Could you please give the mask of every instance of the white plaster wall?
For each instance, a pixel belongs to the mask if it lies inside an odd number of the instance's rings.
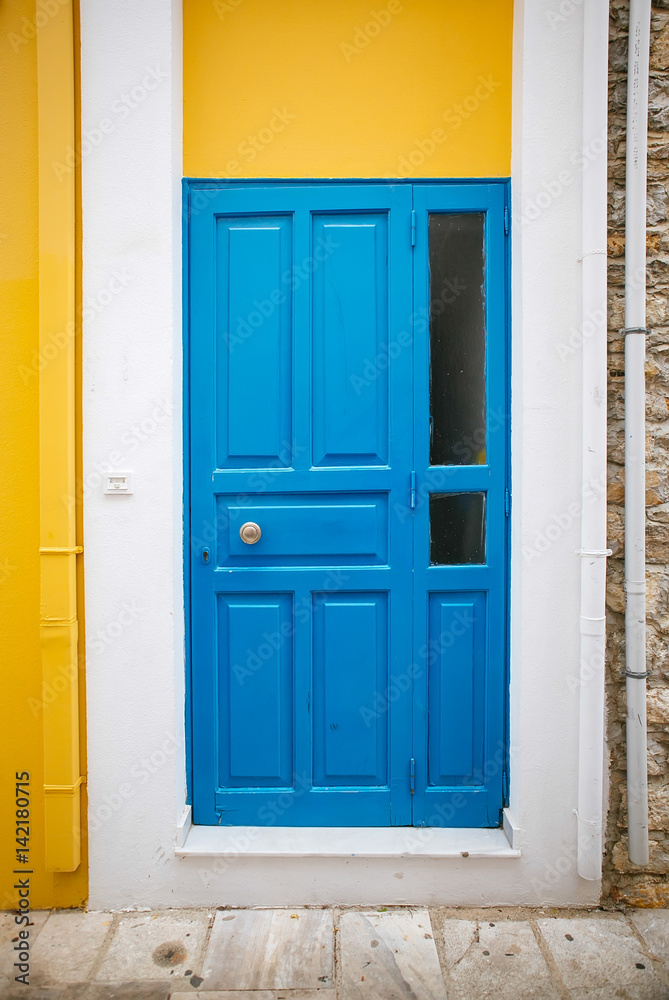
[[[511,749],[512,755],[511,813],[521,829],[523,856],[520,860],[237,859],[228,864],[174,856],[175,826],[184,804],[183,605],[181,582],[181,295],[179,186],[181,167],[180,8],[174,0],[82,0],[82,127],[92,140],[83,160],[84,299],[96,302],[84,325],[85,538],[90,822],[90,907],[285,904],[310,903],[589,904],[597,901],[599,888],[576,875],[576,824],[578,692],[568,679],[578,675],[578,518],[565,512],[580,501],[580,356],[561,359],[557,349],[580,317],[580,171],[577,165],[581,128],[581,6],[557,22],[551,0],[516,2],[513,183],[513,492]],[[135,472],[133,497],[105,497],[97,477],[103,466]],[[139,85],[153,66],[161,81],[123,115],[123,95]],[[543,553],[535,546],[555,517],[562,518]]]

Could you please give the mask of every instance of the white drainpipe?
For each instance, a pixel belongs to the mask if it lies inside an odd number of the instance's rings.
[[[625,539],[627,747],[627,779],[629,858],[633,864],[644,868],[649,863],[646,712],[645,543],[645,363],[646,311],[646,189],[648,86],[651,0],[631,0],[629,27],[626,152],[625,289]]]
[[[607,234],[607,178],[608,58],[609,0],[585,0],[583,38],[583,129],[582,138],[585,161],[582,178],[583,251],[582,256],[582,329],[592,332],[583,338],[582,363],[582,472],[580,660],[579,773],[578,802],[578,873],[583,878],[595,881],[602,876],[602,831],[604,788],[604,699],[606,562],[606,481],[607,389],[606,256]]]

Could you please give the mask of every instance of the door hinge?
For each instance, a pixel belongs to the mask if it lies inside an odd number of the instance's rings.
[[[507,236],[509,233],[509,212],[508,207],[504,207],[504,231]]]
[[[508,517],[510,516],[511,504],[511,495],[509,490],[507,486],[504,493],[504,504],[505,516]]]
[[[415,791],[415,758],[412,757],[410,760],[410,794],[414,795]]]
[[[415,246],[416,242],[416,214],[415,210],[412,210],[411,215],[411,246]]]
[[[415,509],[416,503],[416,474],[412,470],[410,478],[410,505],[411,509]]]

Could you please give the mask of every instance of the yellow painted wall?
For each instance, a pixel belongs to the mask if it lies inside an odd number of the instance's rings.
[[[39,372],[38,286],[38,198],[37,53],[34,31],[36,8],[34,0],[15,0],[0,5],[0,37],[4,51],[0,63],[0,176],[0,342],[3,348],[0,369],[0,479],[3,488],[0,509],[0,611],[2,714],[0,729],[0,853],[0,909],[12,909],[17,903],[14,832],[14,772],[30,771],[30,831],[31,907],[80,906],[87,896],[87,861],[83,844],[83,859],[76,873],[59,874],[45,871],[44,840],[44,776],[42,707],[46,699],[59,696],[57,691],[43,690],[40,659]],[[80,713],[83,720],[84,690],[80,687]],[[83,681],[83,663],[76,665]]]
[[[506,176],[510,175],[512,0],[253,0],[184,0],[184,171],[187,177],[443,177]]]

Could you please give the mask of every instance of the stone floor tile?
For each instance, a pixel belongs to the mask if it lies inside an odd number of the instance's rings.
[[[334,993],[332,988],[322,988],[324,989],[312,990],[246,991],[220,991],[174,992],[170,993],[170,1000],[334,1000]]]
[[[32,984],[45,986],[82,981],[88,978],[96,958],[112,925],[113,918],[111,914],[102,912],[85,912],[73,910],[52,913],[36,941],[32,955],[30,980]]]
[[[331,910],[287,909],[265,909],[261,910],[230,910],[217,912],[201,973],[206,991],[280,990],[312,989],[333,984],[333,918]]]
[[[169,1000],[274,1000],[277,995],[274,991],[255,991],[251,993],[247,991],[216,991],[178,992],[172,992]],[[296,995],[302,998],[316,997],[317,993],[299,991],[297,995],[292,991],[289,994],[290,1000],[295,1000]]]
[[[452,1000],[469,1000],[474,997],[498,1000],[560,1000],[560,995],[552,980],[546,963],[529,924],[523,921],[480,921],[477,925],[472,922],[446,919],[444,923],[443,938],[450,977],[449,996]],[[452,928],[452,924],[465,924],[465,928]]]
[[[569,918],[542,919],[538,922],[540,930],[550,950],[567,989],[586,991],[608,990],[608,997],[613,1000],[615,987],[627,987],[631,996],[645,1000],[647,990],[652,991],[647,996],[652,996],[657,984],[657,977],[635,936],[622,918]]]
[[[83,983],[73,984],[63,987],[63,993],[59,1000],[168,1000],[171,994],[171,984],[159,982],[132,981],[117,983]],[[29,996],[23,1000],[32,1000]],[[193,996],[192,991],[189,996]]]
[[[340,925],[342,977],[341,1000],[417,1000],[446,1000],[446,992],[441,972],[428,911],[424,909],[404,909],[387,911],[347,912],[342,915]]]
[[[638,910],[631,914],[631,919],[646,942],[651,953],[658,959],[664,962],[664,966],[669,972],[669,910],[663,909],[649,909],[645,910]]]
[[[445,963],[447,968],[451,968],[461,961],[468,950],[476,940],[478,929],[477,921],[473,921],[447,918],[444,922],[441,934],[444,948]]]
[[[11,986],[26,989],[21,983],[15,983],[14,976],[19,973],[13,967],[15,960],[14,945],[19,943],[18,939],[19,931],[28,929],[30,933],[28,940],[29,948],[31,949],[50,915],[50,911],[32,911],[30,915],[30,923],[26,928],[25,924],[17,925],[15,921],[15,914],[10,912],[0,912],[0,995],[4,999],[4,995],[1,991],[6,990]]]
[[[570,1000],[669,1000],[669,987],[655,978],[650,983],[621,986],[608,986],[596,989],[579,989],[569,991]]]
[[[0,997],[4,1000],[70,1000],[70,994],[65,992],[67,988],[62,986],[47,988],[27,986],[15,983],[14,986],[0,987]],[[81,994],[82,999],[85,995]]]
[[[190,911],[172,910],[149,913],[124,914],[119,921],[106,956],[96,976],[96,981],[117,982],[151,980],[178,980],[188,969],[198,974],[201,957],[210,918],[206,911]]]

